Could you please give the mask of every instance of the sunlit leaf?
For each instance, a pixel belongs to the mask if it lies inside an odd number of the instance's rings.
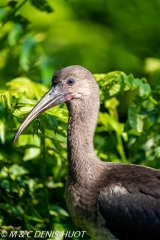
[[[28,170],[27,170],[23,167],[16,165],[18,164],[13,164],[9,169],[9,173],[15,176],[16,178],[16,176],[20,176],[25,174],[28,173]]]
[[[22,107],[18,109],[16,109],[13,113],[14,116],[20,117],[28,113],[32,110],[33,107],[27,106],[29,107]]]
[[[64,209],[56,205],[51,205],[50,210],[50,211],[53,216],[55,212],[55,215],[57,213],[65,217],[68,217],[69,215]]]
[[[148,97],[151,93],[151,88],[149,84],[147,83],[143,83],[145,84],[140,85],[139,92],[140,96],[144,97]]]
[[[33,98],[39,99],[47,92],[47,88],[43,85],[38,83],[35,83],[29,79],[25,77],[21,77],[14,79],[9,82],[8,82],[5,84],[9,87],[9,91],[11,91],[13,96],[15,96],[17,98],[26,98],[35,99]]]
[[[101,113],[100,111],[99,116],[99,122],[103,124],[106,128],[106,130],[113,130],[119,133],[120,134],[122,134],[124,126],[122,125],[124,124],[122,124],[117,121],[107,113]]]
[[[17,107],[20,106],[30,105],[31,106],[35,106],[37,102],[37,100],[34,100],[26,98],[19,98],[18,100],[17,98],[15,102]]]
[[[5,126],[4,122],[0,120],[0,139],[3,144],[5,143]]]
[[[123,79],[122,81],[121,76],[125,73],[116,71],[106,74],[94,74],[94,76],[98,82],[102,90],[102,96],[105,89],[105,93],[104,95],[105,99],[108,99],[114,96],[115,96],[122,91],[123,91]]]
[[[47,114],[50,114],[56,117],[57,117],[57,119],[63,122],[67,123],[68,121],[68,111],[65,109],[57,107],[53,107],[55,108],[52,108],[46,111]]]
[[[41,218],[36,217],[34,216],[30,216],[26,214],[24,214],[24,217],[29,220],[31,220],[37,222],[43,223],[45,221]]]
[[[124,73],[119,71],[115,71],[107,74],[94,74],[94,76],[98,82],[101,88],[100,87],[101,91],[102,100],[107,99],[108,99],[119,94],[121,94],[125,91],[131,90],[132,91],[136,89],[138,89],[140,93],[140,96],[145,97],[145,98],[151,94],[151,88],[149,84],[147,83],[145,78],[140,79],[136,78],[131,74],[127,75]]]
[[[0,90],[0,104],[1,102],[3,106],[6,107],[11,108],[11,95],[9,91],[4,90]]]
[[[32,160],[39,156],[41,151],[40,150],[39,148],[33,148],[31,147],[27,149],[26,148],[23,160],[25,161]]]

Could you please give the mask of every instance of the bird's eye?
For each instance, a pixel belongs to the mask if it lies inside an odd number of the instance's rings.
[[[75,82],[74,79],[71,78],[67,80],[67,84],[71,86],[74,85]]]

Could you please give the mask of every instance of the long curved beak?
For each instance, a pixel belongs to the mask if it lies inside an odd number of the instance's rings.
[[[37,104],[31,111],[22,123],[17,131],[17,132],[14,137],[14,143],[16,143],[19,137],[22,132],[30,122],[42,113],[48,109],[49,109],[59,104],[70,100],[74,98],[74,96],[69,92],[62,87],[62,85],[58,85],[55,87],[53,86],[42,98]]]

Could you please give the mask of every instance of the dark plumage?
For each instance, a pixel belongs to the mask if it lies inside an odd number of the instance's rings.
[[[151,168],[133,165],[127,165],[116,163],[103,162],[98,159],[94,152],[93,143],[93,138],[98,116],[99,106],[99,88],[94,78],[90,72],[81,66],[70,66],[55,73],[51,89],[46,94],[34,108],[23,122],[18,130],[14,141],[16,141],[23,130],[34,118],[44,111],[62,102],[67,102],[69,112],[68,133],[68,177],[65,194],[67,205],[70,213],[75,223],[88,233],[93,239],[100,240],[111,240],[115,239],[124,240],[160,240],[160,171]]]
[[[160,189],[159,185],[160,181],[160,172],[149,168],[145,168],[140,166],[130,165],[120,165],[119,167],[115,166],[115,170],[113,166],[112,170],[108,173],[110,178],[106,178],[106,183],[104,187],[100,192],[98,199],[99,210],[103,217],[106,221],[106,225],[111,231],[118,239],[129,240],[143,240],[141,239],[150,240],[160,239]],[[117,177],[114,177],[114,170],[116,173]]]

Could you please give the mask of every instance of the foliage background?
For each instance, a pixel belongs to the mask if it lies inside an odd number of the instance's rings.
[[[53,72],[58,68],[76,64],[82,65],[94,73],[101,89],[101,105],[98,124],[94,140],[96,154],[103,160],[108,161],[142,164],[160,169],[160,139],[159,130],[160,120],[159,116],[160,72],[160,1],[133,0],[129,1],[103,0],[88,1],[68,0],[49,1],[41,0],[1,0],[0,5],[0,194],[0,222],[1,230],[31,230],[35,231],[50,230],[57,230],[62,231],[77,230],[69,216],[63,195],[67,174],[66,132],[68,116],[65,105],[54,108],[41,116],[36,120],[24,131],[17,144],[13,145],[12,140],[16,130],[26,115],[45,92],[49,88]],[[83,239],[90,239],[87,235]],[[58,239],[63,239],[60,235]]]

